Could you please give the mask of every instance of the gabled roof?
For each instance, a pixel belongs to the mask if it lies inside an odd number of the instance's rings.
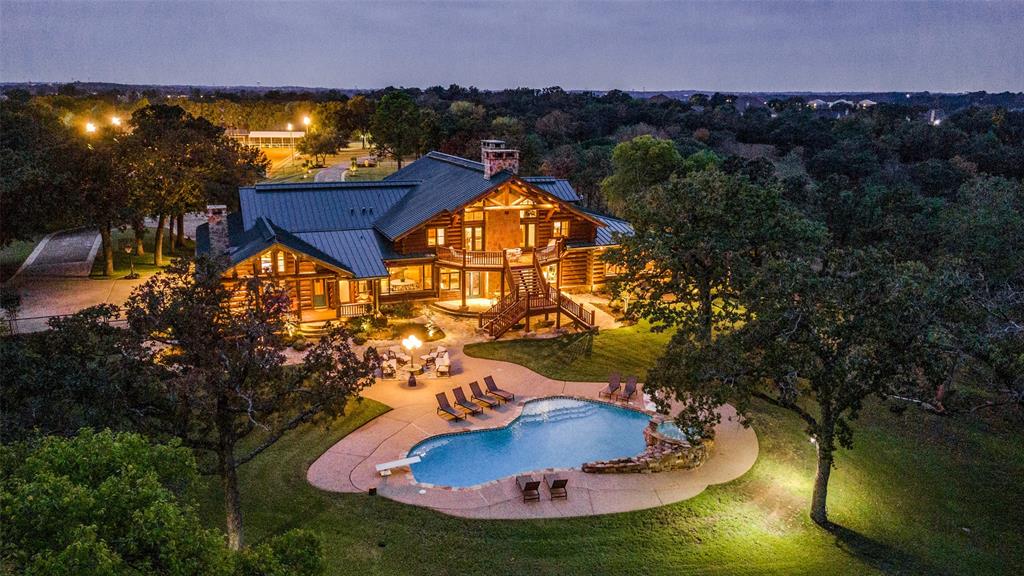
[[[238,225],[240,218],[233,214],[228,217],[228,226],[230,250],[228,254],[231,265],[236,265],[269,249],[276,245],[280,245],[319,261],[324,265],[342,272],[355,275],[353,269],[342,260],[280,227],[263,217],[257,218],[252,227],[242,231]],[[209,228],[208,224],[201,224],[197,229],[196,253],[201,256],[210,252]]]
[[[282,184],[263,184],[240,189],[240,202],[245,230],[251,228],[259,217],[269,218],[276,224],[292,232],[328,231],[372,228],[375,222],[417,186],[419,182],[394,180],[385,182],[337,182]]]
[[[414,188],[377,221],[376,227],[388,240],[396,239],[430,219],[446,211],[453,211],[492,188],[510,179],[512,175],[507,172],[501,172],[488,179],[483,178],[483,167],[480,163],[437,152],[432,152],[385,178],[382,182],[407,181],[418,181],[419,185]]]
[[[567,180],[543,176],[535,176],[531,177],[522,177],[521,179],[549,193],[563,201],[568,202],[579,202],[581,199]]]

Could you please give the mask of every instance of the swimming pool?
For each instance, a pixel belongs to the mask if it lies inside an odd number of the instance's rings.
[[[422,460],[411,467],[414,478],[419,482],[454,487],[467,487],[506,477],[547,468],[573,468],[588,462],[635,456],[645,449],[643,430],[651,418],[644,413],[603,403],[562,397],[529,400],[524,406],[522,413],[506,427],[430,437],[410,449],[409,455],[419,455]]]

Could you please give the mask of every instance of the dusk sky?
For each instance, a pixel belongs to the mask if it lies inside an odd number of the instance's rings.
[[[0,81],[104,81],[130,83],[217,85],[289,85],[352,88],[462,84],[487,88],[560,86],[570,89],[691,89],[737,91],[1023,91],[1024,83],[1024,1],[982,2],[578,2],[332,3],[268,2],[0,2]]]

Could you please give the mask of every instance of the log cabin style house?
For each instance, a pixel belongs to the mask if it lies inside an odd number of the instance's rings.
[[[604,284],[611,273],[599,255],[616,243],[616,235],[633,232],[627,222],[585,209],[568,181],[552,177],[518,177],[518,153],[495,139],[482,142],[481,163],[433,151],[380,181],[265,184],[240,189],[240,211],[228,215],[225,206],[209,206],[207,223],[197,229],[196,255],[218,255],[228,259],[224,282],[241,287],[252,275],[268,276],[287,286],[298,322],[314,322],[373,314],[384,304],[408,300],[426,301],[457,313],[476,313],[483,328],[496,337],[529,316],[553,313],[559,325],[564,318],[586,327],[594,327],[594,312],[574,300],[570,294],[593,290]]]

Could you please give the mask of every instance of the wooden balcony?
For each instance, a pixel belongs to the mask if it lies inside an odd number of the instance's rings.
[[[452,266],[467,268],[489,268],[497,270],[504,266],[504,255],[502,251],[470,251],[449,247],[437,247],[437,263]]]
[[[447,246],[437,247],[437,255],[436,262],[440,264],[464,268],[493,269],[497,270],[503,268],[506,256],[510,258],[509,263],[514,266],[531,265],[534,261],[543,266],[557,261],[564,251],[564,242],[560,238],[556,243],[540,248],[514,249],[511,254],[504,250],[488,251],[469,251]]]

